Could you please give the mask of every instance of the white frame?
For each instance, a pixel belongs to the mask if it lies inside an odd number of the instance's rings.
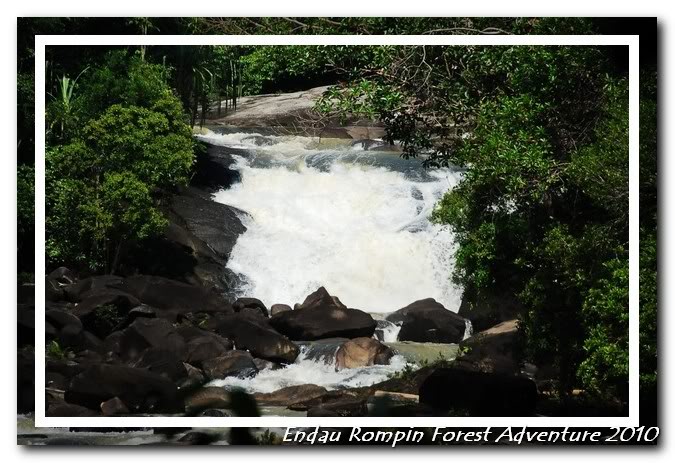
[[[339,417],[129,417],[45,417],[45,298],[45,279],[37,277],[35,283],[36,296],[35,307],[35,427],[275,427],[460,427],[526,427],[610,427],[639,425],[639,165],[639,134],[638,129],[639,107],[639,36],[633,35],[390,35],[384,36],[330,35],[64,35],[57,36],[37,35],[35,39],[35,209],[35,263],[36,275],[46,274],[45,240],[45,47],[51,45],[338,45],[600,45],[624,45],[629,47],[629,353],[629,417]]]

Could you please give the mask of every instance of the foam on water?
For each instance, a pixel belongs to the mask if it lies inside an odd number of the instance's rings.
[[[241,182],[214,194],[214,200],[242,209],[251,215],[242,219],[248,230],[239,237],[228,261],[228,268],[244,276],[246,282],[240,290],[240,295],[260,298],[265,304],[283,303],[292,305],[322,286],[348,306],[371,312],[391,312],[419,299],[433,297],[450,310],[458,311],[461,292],[449,280],[452,268],[453,236],[447,228],[429,222],[429,218],[434,206],[444,193],[456,184],[461,174],[448,169],[424,171],[419,160],[405,160],[394,154],[370,152],[347,144],[326,148],[313,138],[292,136],[264,136],[247,133],[221,134],[212,133],[198,137],[210,143],[238,148],[244,154],[236,156],[235,168],[241,172]]]
[[[325,361],[321,359],[308,359],[304,350],[293,364],[274,370],[268,369],[260,371],[256,376],[249,378],[228,377],[224,379],[211,381],[207,386],[218,386],[227,389],[238,387],[250,393],[270,393],[285,387],[306,384],[314,384],[330,390],[341,388],[352,388],[369,386],[386,380],[392,374],[402,369],[408,362],[400,355],[393,356],[389,365],[376,365],[367,367],[347,369],[336,371],[334,363]]]

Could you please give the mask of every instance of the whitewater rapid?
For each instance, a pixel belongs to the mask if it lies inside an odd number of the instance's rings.
[[[315,138],[292,136],[266,136],[248,133],[217,134],[212,132],[198,137],[209,143],[233,148],[235,162],[232,167],[240,172],[241,182],[214,194],[214,200],[246,211],[250,215],[241,217],[247,231],[238,238],[226,265],[244,278],[238,295],[260,298],[268,306],[277,303],[294,305],[322,285],[348,306],[370,312],[391,312],[419,299],[433,297],[451,311],[458,311],[461,292],[450,280],[454,247],[452,234],[448,228],[429,222],[429,215],[442,195],[457,184],[461,174],[450,169],[424,170],[419,160],[404,160],[396,154],[370,151],[344,143],[325,146]]]

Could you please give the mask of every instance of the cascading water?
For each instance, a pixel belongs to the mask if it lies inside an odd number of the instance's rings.
[[[248,378],[228,377],[224,379],[211,381],[208,386],[219,386],[227,389],[236,388],[241,388],[250,393],[270,393],[285,387],[306,384],[315,384],[330,390],[341,388],[352,388],[369,386],[388,379],[390,375],[402,369],[407,363],[404,357],[395,354],[388,365],[375,365],[367,367],[336,370],[334,355],[326,358],[318,357],[312,357],[309,352],[310,346],[302,346],[300,354],[294,363],[283,368],[262,370],[256,376]]]
[[[247,133],[220,134],[210,133],[199,137],[208,143],[236,148],[234,168],[241,173],[241,182],[214,195],[214,200],[245,210],[250,215],[242,218],[248,230],[237,240],[227,266],[244,277],[245,282],[239,290],[241,295],[259,298],[268,306],[275,303],[293,304],[301,301],[320,286],[324,286],[348,306],[371,312],[391,312],[419,299],[433,297],[451,311],[458,310],[461,293],[449,280],[452,265],[453,237],[449,229],[429,222],[429,216],[440,197],[457,183],[461,174],[450,169],[424,170],[419,160],[404,160],[395,154],[369,151],[347,145],[326,147],[313,138],[293,136],[265,136]]]

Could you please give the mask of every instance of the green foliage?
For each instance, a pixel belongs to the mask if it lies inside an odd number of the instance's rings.
[[[57,341],[53,340],[46,345],[46,358],[54,360],[67,360],[70,356],[72,354],[72,350],[68,348],[63,348]]]
[[[50,262],[92,270],[114,272],[118,265],[122,246],[129,246],[161,233],[166,222],[156,206],[163,196],[175,186],[187,183],[193,160],[193,144],[190,127],[186,124],[182,106],[166,83],[167,73],[164,67],[145,63],[120,53],[112,53],[105,65],[88,72],[79,89],[77,110],[82,123],[66,143],[48,147],[46,155],[47,219],[47,252]]]
[[[91,331],[98,336],[104,337],[111,333],[126,317],[120,312],[115,305],[103,305],[95,309],[93,314],[92,321]]]
[[[19,165],[17,171],[17,231],[20,236],[26,234],[33,233],[35,221],[34,200],[35,180],[35,171],[33,166],[25,165]]]

